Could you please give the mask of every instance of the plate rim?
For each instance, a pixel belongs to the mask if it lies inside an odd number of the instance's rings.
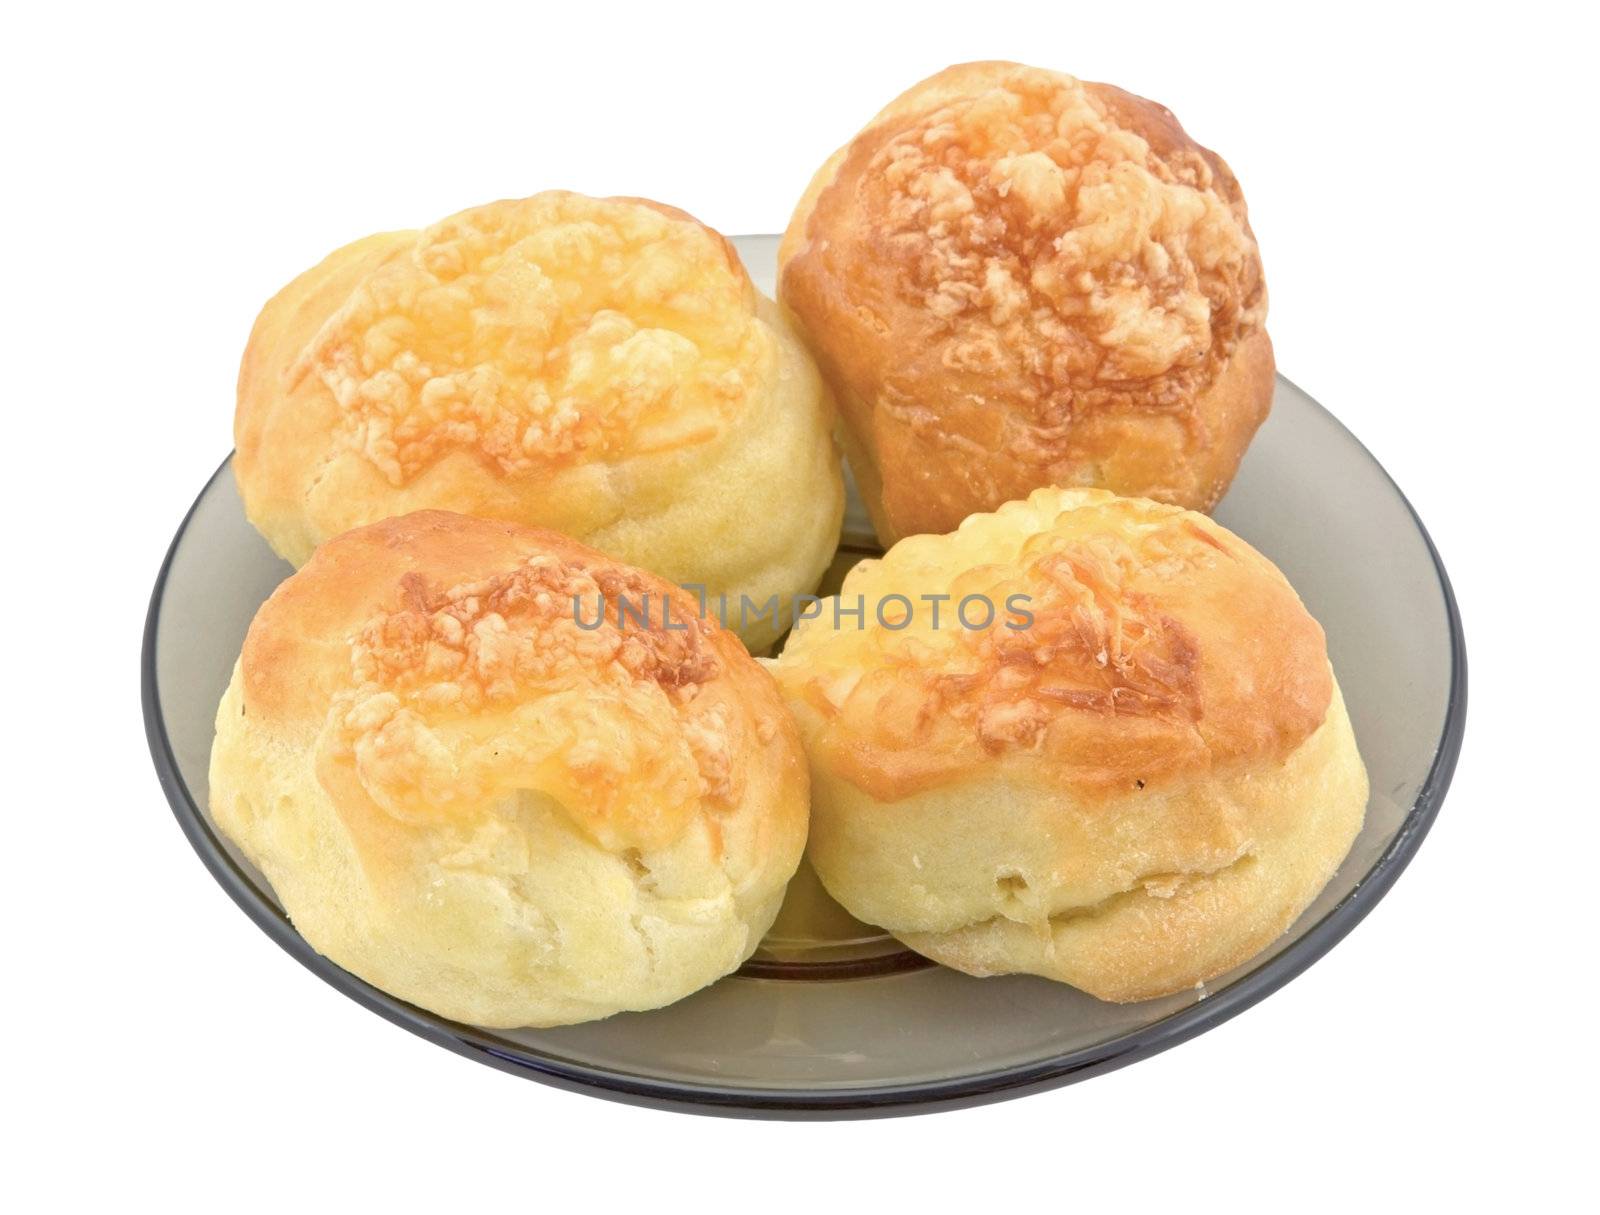
[[[224,850],[185,785],[164,726],[156,673],[157,636],[169,570],[201,501],[234,459],[231,451],[201,487],[168,546],[151,594],[141,643],[141,701],[146,737],[161,788],[183,833],[216,882],[262,931],[315,975],[368,1010],[430,1042],[494,1068],[566,1090],[644,1107],[699,1114],[765,1119],[843,1119],[910,1115],[976,1106],[1060,1087],[1150,1057],[1218,1026],[1279,990],[1315,963],[1356,927],[1385,895],[1411,861],[1436,818],[1452,780],[1464,738],[1467,703],[1467,656],[1461,618],[1453,587],[1432,537],[1404,491],[1360,439],[1314,398],[1279,373],[1280,379],[1339,427],[1380,472],[1405,507],[1426,547],[1443,599],[1450,636],[1451,674],[1443,727],[1428,774],[1393,839],[1351,891],[1279,954],[1226,988],[1140,1029],[1042,1061],[922,1083],[878,1084],[849,1089],[719,1088],[687,1082],[659,1081],[543,1057],[529,1048],[509,1049],[487,1031],[444,1019],[379,990],[317,953]]]

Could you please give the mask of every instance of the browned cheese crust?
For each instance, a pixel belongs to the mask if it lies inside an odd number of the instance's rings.
[[[989,510],[1044,485],[1089,486],[1207,511],[1220,499],[1271,402],[1274,378],[1261,264],[1238,184],[1222,159],[1191,140],[1166,108],[1108,86],[1010,63],[976,63],[950,68],[905,92],[820,170],[796,209],[780,251],[780,296],[796,315],[840,403],[852,465],[885,544],[912,533],[950,531],[970,512]]]

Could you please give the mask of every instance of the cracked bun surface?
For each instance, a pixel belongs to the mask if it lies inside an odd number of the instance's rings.
[[[443,512],[419,512],[331,538],[258,610],[219,710],[210,771],[212,819],[267,877],[300,933],[323,955],[386,991],[455,1020],[489,1026],[552,1026],[670,1004],[737,968],[759,943],[801,858],[807,828],[808,780],[795,726],[772,681],[731,632],[696,614],[696,597],[553,532]]]
[[[1270,405],[1275,381],[1261,264],[1237,181],[1221,158],[1192,141],[1167,109],[1112,87],[1011,63],[986,62],[951,67],[903,93],[818,171],[795,211],[780,250],[780,296],[798,318],[841,406],[848,455],[882,540],[953,529],[963,518],[1049,485],[1096,487],[1207,511],[1221,498]]]
[[[265,306],[240,366],[234,469],[249,518],[279,554],[299,566],[324,539],[353,527],[419,509],[438,508],[552,528],[677,582],[763,603],[811,591],[834,553],[844,502],[839,460],[831,435],[833,406],[814,364],[775,304],[758,294],[728,241],[681,211],[643,200],[553,192],[471,208],[420,232],[384,233],[352,243],[297,278]],[[746,631],[752,649],[771,645],[777,626],[763,622]]]
[[[1151,998],[1193,986],[1244,962],[1279,936],[1327,883],[1361,829],[1368,783],[1319,628],[1275,566],[1205,515],[1096,490],[1050,488],[965,520],[953,534],[913,536],[851,571],[834,601],[802,623],[772,667],[800,725],[812,768],[811,860],[828,891],[856,917],[885,928],[919,953],[970,974],[1039,973],[1115,1002]]]

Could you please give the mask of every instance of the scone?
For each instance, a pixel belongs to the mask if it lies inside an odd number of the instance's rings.
[[[772,681],[729,631],[697,614],[695,597],[553,532],[443,512],[421,512],[367,526],[331,539],[259,609],[219,709],[210,769],[211,817],[265,875],[299,931],[323,955],[386,991],[452,1019],[489,1026],[548,1026],[669,1004],[735,969],[757,947],[803,854],[809,789],[797,733]]]
[[[903,93],[819,170],[795,211],[780,249],[780,297],[795,313],[840,403],[848,456],[884,544],[909,534],[951,531],[963,518],[1049,485],[1097,487],[1208,511],[1223,495],[1272,400],[1274,372],[1261,263],[1238,184],[1222,159],[1190,140],[1168,109],[1114,88],[1008,62],[953,66]]]
[[[548,527],[718,599],[780,602],[778,611],[744,629],[752,648],[770,646],[794,594],[810,592],[834,552],[843,506],[839,460],[831,435],[833,406],[810,357],[774,304],[758,294],[728,241],[682,212],[649,201],[551,192],[466,210],[425,230],[376,235],[341,248],[267,303],[250,338],[239,377],[234,470],[248,516],[279,554],[299,566],[324,539],[353,527],[419,509],[436,508]]]
[[[808,747],[813,789],[810,857],[827,890],[856,917],[887,929],[915,951],[972,975],[1033,972],[1117,1002],[1155,997],[1195,985],[1242,963],[1278,937],[1328,882],[1364,821],[1368,781],[1318,627],[1276,567],[1234,535],[1196,512],[1093,490],[1042,489],[991,514],[974,515],[948,536],[913,536],[851,572],[838,596],[800,625],[773,666]]]

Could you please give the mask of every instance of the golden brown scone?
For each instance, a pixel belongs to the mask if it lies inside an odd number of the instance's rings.
[[[551,192],[470,209],[425,230],[373,236],[344,247],[285,287],[262,311],[245,352],[239,380],[235,472],[248,515],[278,553],[298,566],[322,540],[354,526],[426,507],[550,527],[677,582],[763,603],[810,591],[834,553],[844,501],[829,398],[813,362],[774,303],[759,295],[727,240],[680,211],[647,201]],[[744,630],[752,649],[768,647],[779,631],[769,619]]]
[[[696,615],[695,597],[553,532],[443,512],[417,512],[331,538],[258,611],[219,711],[210,771],[212,819],[267,877],[300,933],[322,954],[382,989],[455,1020],[493,1026],[558,1025],[671,1003],[735,969],[761,941],[803,852],[809,789],[797,733],[772,681],[729,631]]]
[[[915,535],[847,576],[838,606],[863,612],[864,628],[829,601],[793,634],[773,668],[802,729],[813,772],[811,859],[827,890],[855,916],[888,929],[917,952],[973,975],[1034,972],[1117,1002],[1150,998],[1195,985],[1243,962],[1279,936],[1325,885],[1360,831],[1368,781],[1317,625],[1274,566],[1237,537],[1198,513],[1094,490],[1042,489],[943,536]]]
[[[1274,372],[1260,259],[1237,182],[1222,159],[1193,142],[1166,108],[1111,87],[1016,64],[987,61],[948,68],[901,95],[819,170],[795,211],[780,249],[780,296],[796,315],[841,405],[847,452],[882,540],[953,529],[967,514],[996,507],[1044,485],[1094,486],[1207,511],[1222,497],[1272,400]]]

